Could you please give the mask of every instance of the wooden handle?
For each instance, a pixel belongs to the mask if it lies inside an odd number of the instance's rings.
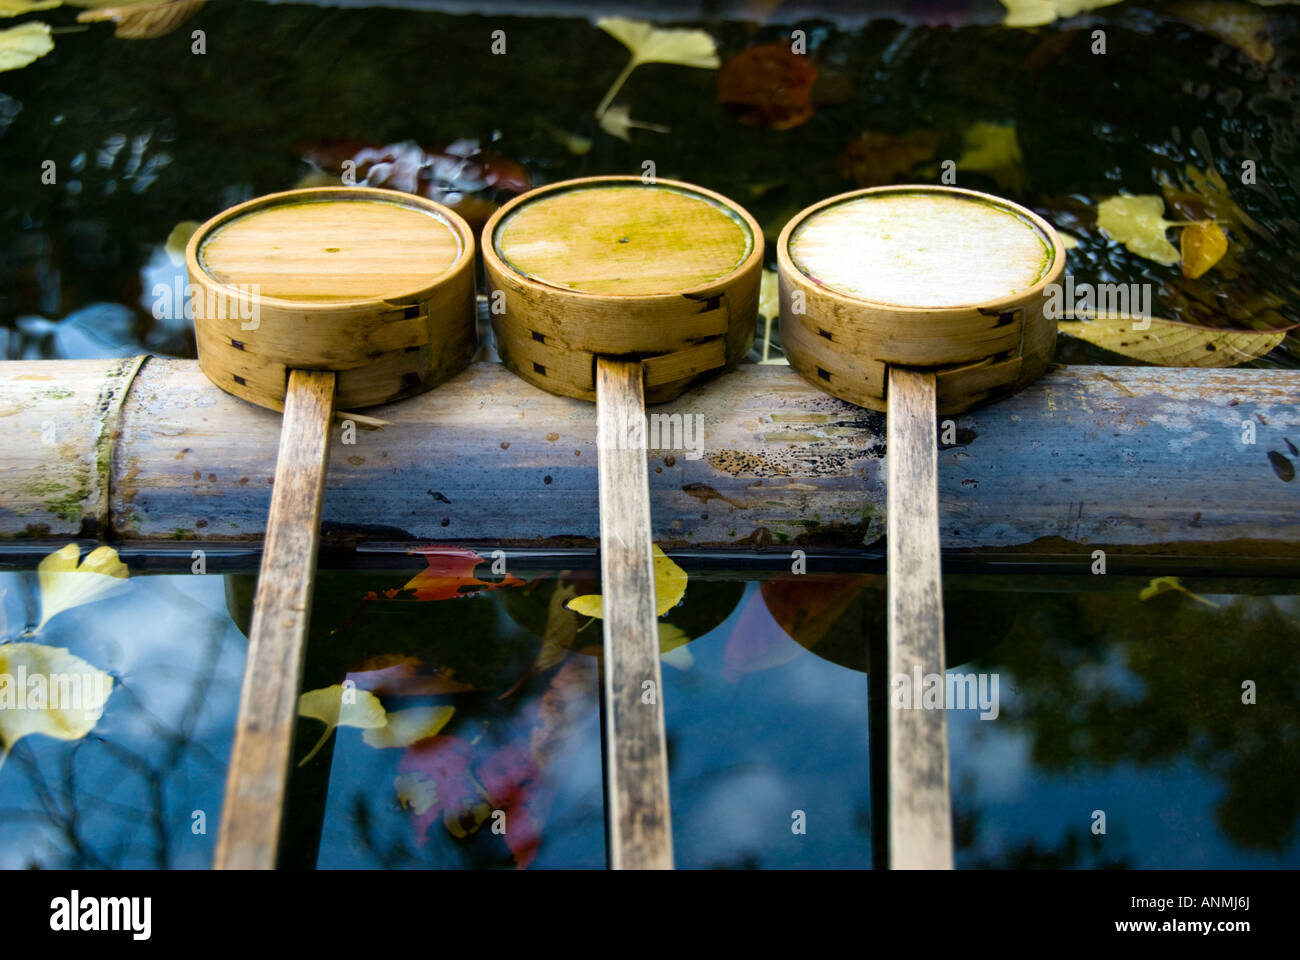
[[[334,372],[293,370],[289,373],[282,429],[262,561],[259,574],[240,707],[230,762],[215,862],[216,869],[274,869],[286,791],[309,620],[334,398]]]
[[[891,869],[952,869],[953,851],[946,716],[945,709],[923,709],[921,696],[926,675],[943,677],[945,664],[937,482],[936,374],[890,367],[888,389],[887,480],[888,628],[887,676],[891,695],[901,675],[911,683],[918,671],[923,685],[911,687],[910,710],[891,706],[888,711],[889,835]]]
[[[607,806],[609,862],[612,869],[671,869],[673,865],[667,759],[654,580],[646,450],[643,443],[629,445],[629,425],[645,425],[643,371],[641,363],[597,359],[596,373],[604,649]]]

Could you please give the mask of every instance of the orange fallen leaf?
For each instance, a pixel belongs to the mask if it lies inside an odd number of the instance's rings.
[[[440,600],[471,596],[491,590],[522,585],[525,581],[508,574],[501,581],[493,582],[482,580],[474,575],[475,568],[485,559],[471,550],[454,547],[427,547],[411,551],[425,557],[428,566],[404,585],[403,591],[414,591],[414,599],[424,601]]]
[[[866,129],[848,144],[837,159],[840,175],[864,187],[893,184],[900,175],[909,173],[917,164],[932,159],[939,142],[938,134],[928,131],[913,131],[901,136]]]
[[[813,114],[812,93],[819,69],[806,57],[792,52],[788,43],[779,42],[750,47],[729,60],[722,68],[718,77],[718,94],[720,102],[734,112],[743,123],[783,130],[804,124]]]
[[[1213,221],[1191,223],[1183,228],[1180,240],[1182,272],[1185,277],[1192,278],[1200,277],[1215,265],[1225,254],[1228,248],[1228,240],[1223,230]]]

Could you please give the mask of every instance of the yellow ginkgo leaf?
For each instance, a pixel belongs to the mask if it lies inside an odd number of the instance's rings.
[[[1165,238],[1165,231],[1176,224],[1163,219],[1164,201],[1160,196],[1152,195],[1129,196],[1125,195],[1104,199],[1098,207],[1097,225],[1112,239],[1123,244],[1131,252],[1164,265],[1171,265],[1180,261],[1180,252]]]
[[[45,557],[38,566],[38,579],[41,601],[42,618],[37,627],[38,631],[58,613],[115,594],[127,586],[129,571],[112,547],[102,546],[90,552],[82,563],[78,565],[80,549],[77,544],[71,543]]]
[[[1033,27],[1049,24],[1060,18],[1067,18],[1089,10],[1117,3],[1121,0],[1001,0],[1008,11],[1003,24],[1012,27]]]
[[[644,21],[620,17],[604,17],[597,20],[597,26],[624,44],[632,52],[629,62],[615,79],[595,111],[596,118],[603,117],[617,93],[633,70],[640,64],[656,62],[716,70],[720,65],[715,42],[711,35],[699,29],[663,29]]]
[[[300,695],[298,715],[318,720],[325,724],[325,730],[318,741],[298,765],[303,766],[314,757],[338,726],[348,726],[365,729],[382,728],[387,722],[387,714],[379,699],[366,690],[336,684],[329,687],[306,692]]]
[[[186,247],[191,237],[201,224],[197,221],[185,220],[176,224],[166,239],[163,250],[174,265],[183,266],[186,261]]]
[[[652,545],[656,603],[656,613],[661,616],[678,604],[684,595],[687,584],[687,574],[656,545]],[[601,594],[576,596],[565,604],[568,608],[580,614],[596,618],[603,618],[603,602]]]
[[[1205,598],[1186,589],[1181,583],[1177,576],[1166,576],[1151,579],[1146,587],[1139,592],[1139,600],[1145,601],[1161,594],[1172,591],[1180,592],[1201,603],[1217,609],[1219,605]]]
[[[33,21],[0,31],[0,72],[24,67],[50,52],[54,48],[48,24]]]
[[[779,277],[776,271],[764,269],[761,276],[758,306],[758,312],[760,316],[771,319],[779,317],[780,310],[779,289]]]
[[[716,70],[720,65],[713,37],[705,31],[697,29],[668,29],[656,27],[649,22],[621,17],[602,17],[595,22],[598,27],[617,39],[631,51],[633,65],[651,62],[665,63]]]
[[[1058,326],[1060,331],[1116,353],[1161,366],[1202,367],[1229,367],[1263,356],[1280,344],[1286,335],[1285,331],[1244,331],[1201,327],[1160,318],[1143,319],[1127,315],[1115,315],[1082,321],[1059,321]]]
[[[660,653],[662,660],[680,670],[688,670],[694,665],[694,657],[687,645],[691,639],[687,634],[678,627],[670,623],[661,622],[657,624]]]
[[[1215,265],[1226,254],[1228,247],[1227,235],[1213,220],[1189,224],[1183,228],[1180,239],[1182,270],[1184,276],[1190,278],[1200,277]]]
[[[599,123],[605,131],[625,141],[630,142],[629,130],[633,128],[644,129],[661,133],[670,133],[670,128],[664,125],[634,120],[630,116],[630,109],[626,106],[620,105],[610,107],[600,116]]]
[[[1002,188],[1019,192],[1023,183],[1023,156],[1017,138],[1014,124],[1003,124],[980,121],[972,124],[963,132],[963,152],[956,165],[959,171],[981,172],[991,176]]]
[[[0,0],[0,17],[12,17],[43,10],[51,9],[60,6],[64,0]]]
[[[68,741],[83,738],[97,725],[113,686],[113,677],[64,649],[26,642],[0,645],[0,766],[18,739],[34,733]]]
[[[692,638],[676,625],[666,622],[657,623],[660,654],[666,654],[677,649],[690,642]]]
[[[453,706],[423,706],[394,711],[387,714],[387,724],[366,729],[363,734],[363,740],[367,745],[377,748],[406,747],[421,740],[437,735],[456,712]]]

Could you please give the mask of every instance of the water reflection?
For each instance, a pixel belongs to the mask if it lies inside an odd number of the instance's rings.
[[[1145,579],[948,576],[945,586],[952,670],[999,675],[998,719],[981,721],[978,710],[949,711],[958,867],[1294,867],[1300,864],[1300,724],[1295,713],[1300,583],[1279,582],[1206,583],[1139,600]],[[426,602],[386,598],[421,569],[416,558],[410,571],[319,575],[305,690],[349,682],[379,698],[388,713],[437,704],[456,708],[436,738],[398,747],[367,743],[364,730],[344,726],[293,775],[284,857],[288,865],[330,868],[596,868],[604,866],[598,626],[563,609],[564,598],[596,588],[592,572],[568,571],[465,598]],[[874,858],[868,667],[883,650],[884,580],[874,576],[732,580],[693,575],[683,604],[665,616],[692,640],[665,655],[664,682],[676,861],[686,868],[866,868]],[[18,741],[0,772],[0,867],[206,867],[211,861],[242,668],[253,577],[184,576],[132,577],[129,592],[62,612],[35,639],[70,651],[113,675],[117,684],[92,734],[72,743],[32,734]],[[33,574],[0,574],[10,643],[39,619]],[[302,719],[295,748],[297,765],[320,738],[319,721]]]
[[[71,743],[35,734],[19,739],[0,771],[0,869],[119,868],[206,868],[211,864],[244,661],[245,641],[226,613],[221,578],[192,576],[135,577],[128,593],[59,613],[33,638],[22,637],[23,625],[37,622],[33,574],[4,573],[0,577],[9,628],[4,642],[33,641],[68,650],[114,676],[114,685],[102,717],[89,736]]]

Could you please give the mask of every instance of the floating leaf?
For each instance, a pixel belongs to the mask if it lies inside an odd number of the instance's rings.
[[[1147,321],[1128,315],[1116,315],[1083,321],[1058,321],[1060,331],[1116,353],[1160,366],[1205,367],[1230,367],[1263,356],[1279,345],[1286,336],[1286,331],[1245,331],[1202,327],[1159,318],[1150,318],[1148,329],[1134,329],[1146,325]]]
[[[779,275],[773,270],[764,269],[761,276],[758,309],[759,315],[770,320],[778,318],[780,313],[779,288]]]
[[[387,715],[380,701],[368,691],[336,684],[329,687],[306,692],[300,695],[298,714],[325,723],[325,730],[316,744],[300,762],[299,766],[303,766],[315,756],[338,726],[348,726],[366,729],[382,727],[387,723]]]
[[[126,565],[121,562],[116,551],[109,546],[101,546],[90,552],[82,563],[78,565],[80,550],[77,544],[71,543],[45,557],[38,566],[38,581],[40,590],[42,618],[36,629],[40,629],[60,612],[110,596],[125,588],[129,575]]]
[[[1165,576],[1151,579],[1146,587],[1139,592],[1139,600],[1145,601],[1164,593],[1173,591],[1180,592],[1201,603],[1217,609],[1219,605],[1203,597],[1188,590],[1182,586],[1178,576]]]
[[[367,745],[377,748],[409,747],[416,742],[436,736],[455,714],[455,708],[450,706],[426,706],[398,710],[387,713],[387,724],[366,728],[362,738]]]
[[[113,21],[116,25],[114,35],[119,38],[134,39],[147,39],[161,37],[172,32],[201,8],[206,0],[158,0],[152,3],[141,0],[114,3],[110,5],[73,0],[77,5],[94,7],[80,13],[77,18],[78,22]]]
[[[1267,65],[1274,57],[1275,51],[1268,35],[1269,19],[1266,13],[1245,4],[1227,3],[1222,0],[1185,0],[1174,5],[1169,11],[1175,16],[1243,52],[1261,66]]]
[[[1125,196],[1108,197],[1098,205],[1097,225],[1112,239],[1124,244],[1127,249],[1138,255],[1164,265],[1172,265],[1180,260],[1180,252],[1165,238],[1165,230],[1177,224],[1163,219],[1164,203],[1161,197],[1153,195]]]
[[[600,116],[599,121],[601,127],[608,133],[625,141],[630,142],[629,130],[633,128],[644,129],[661,133],[670,133],[670,128],[664,125],[634,120],[630,117],[630,110],[626,105],[611,106]]]
[[[668,29],[655,27],[649,22],[620,17],[604,17],[597,20],[596,25],[625,45],[631,52],[633,66],[651,62],[656,62],[716,70],[720,66],[713,37],[705,31],[697,29]]]
[[[812,94],[818,74],[817,68],[808,57],[794,53],[786,41],[753,46],[732,57],[720,71],[717,86],[719,100],[744,123],[782,130],[793,128],[806,122],[814,113]]]
[[[407,791],[405,802],[410,801],[417,844],[422,846],[426,841],[426,830],[437,818],[445,814],[448,828],[460,836],[467,835],[458,823],[458,812],[472,808],[481,797],[470,771],[474,748],[464,739],[455,736],[441,735],[414,744],[404,753],[400,762],[398,780],[399,800],[403,800],[403,785]]]
[[[694,663],[694,657],[686,645],[693,639],[680,628],[673,624],[660,621],[657,625],[660,655],[663,661],[681,670],[688,670]]]
[[[402,590],[414,591],[414,599],[422,601],[442,600],[470,596],[505,587],[519,586],[526,582],[508,574],[499,582],[484,581],[474,575],[474,570],[485,559],[470,549],[452,547],[427,547],[411,551],[425,556],[427,567],[405,584]],[[396,598],[400,591],[394,591],[390,598]]]
[[[1212,221],[1189,224],[1183,228],[1180,239],[1182,266],[1182,272],[1185,277],[1194,278],[1200,277],[1210,269],[1224,256],[1228,248],[1228,240],[1222,229]]]
[[[939,136],[931,131],[917,130],[900,136],[866,129],[849,143],[836,160],[841,176],[864,187],[892,184],[919,164],[932,159],[939,143]]]
[[[113,686],[113,677],[65,649],[32,643],[0,644],[0,767],[15,743],[23,737],[35,733],[68,741],[83,738],[97,725]]]
[[[28,22],[0,31],[0,72],[24,67],[47,54],[53,49],[53,42],[50,36],[50,26],[42,22]]]
[[[1179,178],[1181,183],[1175,184],[1166,176],[1162,175],[1161,181],[1162,191],[1170,208],[1178,212],[1183,219],[1196,221],[1209,220],[1229,227],[1238,226],[1267,237],[1267,232],[1234,201],[1227,184],[1216,170],[1211,168],[1203,172],[1189,163]]]
[[[1001,187],[1013,191],[1019,191],[1023,183],[1023,156],[1017,138],[1014,124],[1001,124],[980,121],[971,125],[963,132],[963,153],[957,162],[957,170],[982,172],[994,179]]]
[[[640,64],[655,62],[715,70],[720,65],[713,36],[699,29],[665,29],[655,27],[648,22],[619,17],[602,17],[595,22],[597,26],[625,45],[631,52],[631,59],[617,77],[596,109],[595,114],[598,118],[603,115],[630,74]]]
[[[1008,11],[1003,24],[1010,27],[1032,27],[1050,24],[1059,18],[1067,18],[1094,9],[1115,4],[1121,0],[1001,0]]]
[[[418,658],[393,654],[372,657],[348,672],[346,678],[359,687],[380,696],[435,696],[477,690],[475,685],[456,679],[454,669],[425,663]]]
[[[394,782],[399,803],[402,808],[410,811],[418,817],[427,813],[437,801],[437,784],[421,771],[415,770],[397,776]]]
[[[51,9],[60,6],[64,0],[0,0],[0,17],[12,17],[43,10]]]
[[[686,592],[687,574],[656,545],[652,545],[657,615],[663,615],[679,603]],[[603,603],[601,594],[577,596],[566,603],[567,608],[584,615],[596,618],[603,618]]]
[[[171,262],[178,266],[183,266],[186,261],[186,247],[191,237],[201,224],[196,221],[187,220],[177,223],[168,236],[164,245],[164,249]]]

